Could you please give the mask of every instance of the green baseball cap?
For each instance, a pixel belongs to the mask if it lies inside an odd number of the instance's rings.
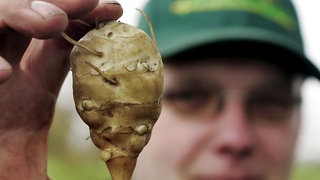
[[[267,55],[280,63],[284,64],[284,68],[294,68],[295,70],[308,76],[313,76],[320,80],[320,74],[319,70],[305,55],[300,28],[296,12],[292,3],[290,0],[150,0],[146,5],[144,10],[149,17],[152,23],[161,55],[165,59],[171,56],[198,48],[198,50],[206,46],[224,44],[231,42],[236,45],[233,49],[240,49],[249,53],[258,52]],[[139,27],[150,34],[150,31],[147,22],[144,18],[140,18],[139,23]],[[244,41],[251,46],[242,46]],[[277,53],[286,54],[279,58]],[[215,49],[212,49],[212,54],[215,54]],[[257,52],[257,47],[261,48]],[[262,46],[255,46],[259,44]],[[236,42],[242,42],[237,44]]]

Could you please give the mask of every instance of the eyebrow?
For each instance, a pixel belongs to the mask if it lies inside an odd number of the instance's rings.
[[[205,78],[206,77],[201,78],[197,77],[193,77],[193,75],[187,75],[187,77],[185,76],[182,78],[178,78],[174,80],[174,83],[171,83],[168,87],[169,91],[171,89],[192,88],[196,87],[197,88],[209,89],[211,88],[220,89],[224,89],[219,83],[219,82],[213,79]],[[272,80],[262,83],[257,84],[253,86],[248,89],[249,92],[264,91],[272,91],[287,90],[291,92],[293,91],[293,83],[292,79],[288,78],[280,78],[278,79]]]
[[[201,77],[199,79],[199,76],[195,77],[192,75],[188,75],[180,77],[174,79],[174,83],[170,83],[170,86],[168,87],[177,87],[182,88],[197,87],[201,88],[214,87],[220,87],[218,82],[215,80],[211,78]]]
[[[264,83],[259,84],[255,87],[259,89],[262,88],[268,89],[285,88],[292,89],[293,85],[293,80],[289,78],[276,78],[278,79],[271,80]]]
[[[265,83],[254,88],[252,88],[247,92],[247,96],[250,97],[265,95],[267,95],[268,96],[273,94],[274,95],[276,94],[281,96],[284,95],[287,97],[291,97],[297,100],[300,99],[300,95],[295,95],[294,92],[292,82],[284,81],[272,81],[274,82]]]

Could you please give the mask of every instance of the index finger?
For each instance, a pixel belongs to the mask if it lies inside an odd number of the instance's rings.
[[[4,1],[0,1],[0,10],[1,14],[0,19],[0,30],[12,29],[20,33],[29,35],[30,37],[41,38],[49,38],[64,30],[68,24],[68,17],[66,13],[60,8],[53,4],[43,1],[32,1],[30,4],[26,1],[14,0],[9,3]]]

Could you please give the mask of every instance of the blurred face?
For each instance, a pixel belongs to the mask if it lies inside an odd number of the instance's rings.
[[[278,180],[288,179],[293,152],[300,120],[299,103],[299,90],[300,84],[286,77],[271,65],[259,63],[237,63],[226,61],[201,61],[190,64],[165,65],[165,86],[162,112],[159,119],[154,128],[150,141],[139,157],[135,173],[134,179],[171,180],[263,180],[267,179]]]

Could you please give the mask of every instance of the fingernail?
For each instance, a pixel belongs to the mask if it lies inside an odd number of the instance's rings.
[[[3,70],[7,70],[12,68],[10,64],[0,56],[0,71]]]
[[[56,6],[50,3],[43,1],[35,0],[37,1],[32,1],[31,6],[32,9],[39,14],[44,17],[47,17],[55,15],[66,14],[63,10]]]
[[[121,4],[117,1],[113,0],[100,0],[99,3],[112,4],[120,5]]]
[[[6,61],[1,57],[0,58],[0,82],[2,82],[6,80],[10,75],[12,71],[12,66]]]

